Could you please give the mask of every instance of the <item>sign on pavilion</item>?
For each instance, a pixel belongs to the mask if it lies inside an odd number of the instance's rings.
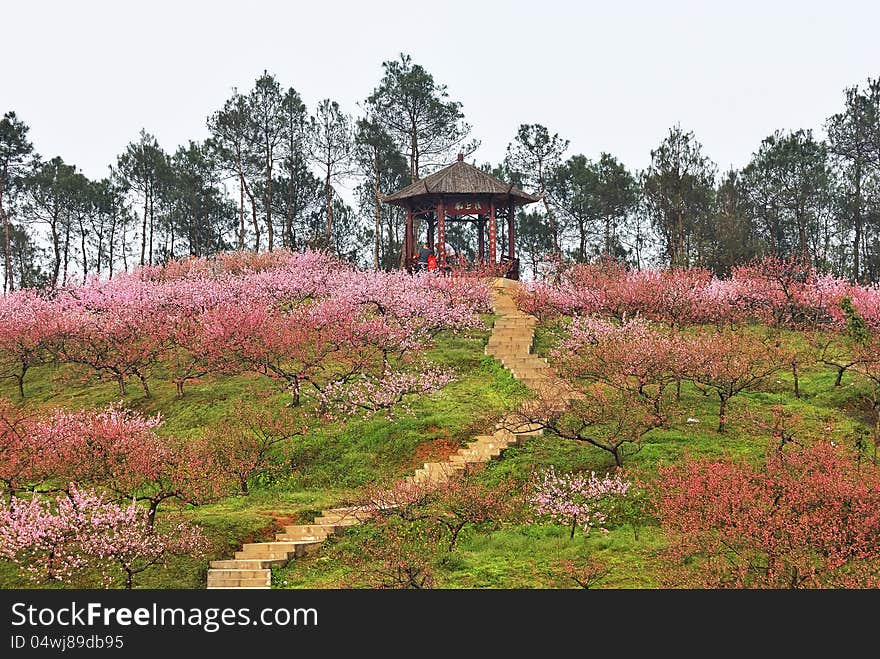
[[[496,178],[465,162],[460,153],[456,162],[392,194],[383,197],[384,202],[406,208],[407,216],[404,244],[404,264],[408,271],[413,269],[418,249],[414,233],[414,219],[424,219],[427,224],[427,242],[434,247],[437,259],[442,267],[446,265],[446,221],[467,221],[475,224],[478,238],[478,260],[492,264],[498,264],[498,220],[507,222],[507,246],[502,246],[501,261],[510,263],[507,277],[518,278],[518,260],[515,254],[515,207],[536,202],[540,199]],[[436,243],[433,237],[436,227]]]

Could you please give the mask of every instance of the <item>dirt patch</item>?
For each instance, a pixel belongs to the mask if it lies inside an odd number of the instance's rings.
[[[461,445],[456,441],[446,438],[427,441],[422,443],[417,447],[411,462],[413,467],[422,467],[425,462],[441,462],[446,460],[460,449]]]

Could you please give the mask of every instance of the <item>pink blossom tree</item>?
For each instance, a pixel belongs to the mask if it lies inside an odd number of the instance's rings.
[[[594,471],[588,475],[584,473],[573,473],[557,475],[552,465],[549,470],[536,475],[530,500],[537,515],[570,528],[570,538],[574,537],[575,531],[579,526],[585,534],[595,527],[605,531],[603,526],[607,520],[607,508],[608,500],[617,497],[625,496],[631,484],[618,474],[597,477]]]
[[[667,387],[683,378],[689,358],[686,341],[680,333],[660,331],[639,318],[616,324],[589,317],[576,317],[571,324],[568,335],[551,353],[551,358],[560,375],[575,382],[603,382],[612,387],[642,398],[652,409],[657,419],[662,419],[662,400]]]
[[[770,452],[763,464],[755,465],[739,461],[690,459],[660,468],[658,479],[648,485],[654,510],[671,541],[669,553],[682,568],[677,576],[687,585],[695,582],[705,587],[762,588],[878,588],[880,582],[880,473],[875,467],[866,468],[841,449],[824,441],[811,445]]]
[[[12,377],[16,382],[20,399],[25,399],[24,384],[25,377],[30,367],[50,360],[49,347],[55,332],[56,309],[52,302],[42,295],[32,290],[25,289],[9,293],[0,302],[0,377]]]
[[[143,501],[148,504],[148,522],[153,523],[159,505],[168,500],[196,504],[216,499],[228,491],[229,480],[217,462],[215,453],[204,440],[158,435],[155,431],[162,422],[159,416],[148,418],[115,404],[103,410],[58,411],[35,428],[34,439],[41,448],[41,461],[52,466],[56,480],[62,483],[74,482],[89,485],[113,493],[121,499]]]
[[[17,564],[35,580],[47,579],[75,583],[88,571],[96,571],[105,575],[105,586],[115,582],[115,577],[106,570],[114,566],[123,572],[125,588],[132,588],[134,576],[174,554],[197,554],[206,547],[206,540],[198,528],[183,522],[174,524],[160,533],[150,524],[145,510],[134,503],[121,504],[108,500],[106,495],[82,489],[75,484],[69,484],[67,493],[58,496],[52,501],[35,497],[28,499],[13,498],[8,502],[0,502],[0,555]]]
[[[301,417],[289,408],[274,410],[266,400],[252,405],[241,404],[234,411],[230,418],[226,419],[221,427],[212,428],[206,434],[206,441],[214,455],[214,459],[220,471],[237,483],[241,494],[246,495],[250,492],[250,482],[255,478],[269,476],[279,471],[288,455],[291,442],[294,438],[306,434],[308,427]]]
[[[574,397],[569,400],[550,393],[524,403],[513,413],[508,416],[506,424],[509,430],[514,431],[526,424],[546,429],[561,438],[587,444],[610,454],[618,467],[623,466],[625,455],[640,451],[644,436],[650,431],[660,426],[662,421],[642,399],[627,391],[610,387],[602,383],[595,383],[577,388]]]
[[[456,379],[450,372],[434,367],[417,373],[394,372],[380,378],[363,374],[355,380],[347,382],[340,381],[331,383],[321,393],[321,401],[331,411],[330,416],[341,415],[348,416],[360,413],[366,419],[380,412],[389,417],[395,410],[411,413],[411,408],[408,404],[414,396],[429,396]]]
[[[693,357],[690,366],[690,376],[696,384],[715,391],[719,399],[719,419],[718,432],[724,432],[728,404],[732,397],[755,385],[780,369],[786,358],[783,348],[775,341],[757,336],[748,330],[704,333],[692,338],[689,342],[690,353]]]

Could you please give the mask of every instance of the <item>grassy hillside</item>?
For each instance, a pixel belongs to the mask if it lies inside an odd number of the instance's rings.
[[[229,557],[243,542],[271,538],[281,525],[296,520],[309,520],[323,508],[347,502],[365,484],[390,482],[411,472],[425,461],[450,454],[473,435],[490,428],[496,418],[525,395],[525,389],[495,361],[482,353],[490,332],[483,330],[457,335],[441,335],[427,358],[455,371],[457,380],[444,388],[439,396],[415,400],[410,414],[399,414],[390,419],[379,417],[366,420],[357,417],[317,424],[304,436],[292,440],[292,468],[270,481],[257,484],[247,496],[236,496],[186,511],[215,543],[209,555],[199,560],[175,559],[166,570],[152,569],[139,577],[137,586],[159,588],[204,588],[206,568],[210,559]],[[157,377],[151,380],[152,399],[145,398],[141,389],[132,382],[123,398],[114,382],[96,383],[91,374],[66,367],[35,367],[26,380],[26,406],[76,409],[103,405],[122,399],[126,406],[151,414],[160,412],[165,420],[160,432],[196,437],[210,427],[220,427],[239,402],[263,395],[281,408],[290,399],[267,379],[254,375],[231,377],[210,377],[188,384],[184,399],[176,399],[174,385]],[[0,562],[0,588],[31,587],[11,564]],[[0,385],[0,396],[16,399],[15,387],[8,380]]]
[[[164,569],[153,569],[138,578],[139,587],[203,588],[208,559],[229,556],[244,541],[268,538],[285,523],[310,521],[320,509],[352,501],[360,489],[372,483],[389,483],[409,473],[424,462],[449,455],[473,435],[483,431],[526,395],[525,389],[483,351],[488,331],[475,331],[463,336],[441,336],[429,357],[455,370],[459,378],[438,396],[414,401],[412,415],[370,419],[351,418],[314,427],[306,436],[293,440],[293,467],[273,480],[258,484],[248,496],[238,496],[188,510],[215,542],[210,555],[201,560],[178,559]],[[566,588],[575,586],[560,570],[561,560],[597,557],[610,571],[596,585],[608,588],[648,588],[660,586],[665,567],[660,552],[665,543],[658,527],[620,523],[606,532],[578,533],[571,540],[565,528],[524,521],[491,530],[467,527],[455,552],[440,552],[430,565],[439,588]],[[779,373],[758,390],[745,392],[731,400],[727,432],[717,433],[717,399],[685,382],[678,403],[670,390],[666,403],[670,422],[648,434],[639,452],[626,456],[626,468],[651,473],[657,465],[688,455],[761,457],[768,448],[768,433],[757,420],[769,418],[769,406],[781,405],[800,416],[799,433],[828,434],[850,443],[867,430],[860,398],[868,388],[847,374],[841,387],[835,387],[833,371],[809,367],[800,374],[801,398],[795,398],[791,373]],[[287,402],[268,380],[254,376],[209,378],[189,385],[184,400],[174,398],[174,386],[156,379],[149,401],[132,385],[124,403],[145,412],[161,412],[166,421],[161,431],[194,436],[223,421],[240,399],[267,394],[280,406]],[[602,474],[614,465],[609,455],[592,447],[546,435],[531,438],[486,467],[478,477],[491,484],[509,478],[524,484],[533,472],[553,465],[557,471],[592,470]],[[282,588],[366,587],[372,584],[349,564],[373,538],[371,528],[359,526],[328,540],[318,553],[273,571],[274,586]],[[109,403],[120,398],[114,383],[97,384],[83,374],[61,368],[39,367],[28,376],[27,405],[75,408]],[[0,564],[0,587],[28,587],[9,564]],[[545,352],[554,340],[551,328],[538,328],[536,351]],[[0,390],[0,395],[15,396],[8,382]]]

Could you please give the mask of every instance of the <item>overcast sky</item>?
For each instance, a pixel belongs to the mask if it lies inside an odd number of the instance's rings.
[[[246,92],[264,69],[298,91],[312,111],[319,100],[328,96],[353,115],[382,76],[381,63],[405,51],[449,89],[450,97],[463,103],[463,110],[482,146],[474,158],[479,162],[499,162],[520,123],[541,123],[571,141],[568,154],[583,153],[592,158],[607,150],[633,169],[647,166],[649,154],[675,122],[694,133],[720,169],[743,166],[763,138],[779,128],[812,128],[820,132],[825,118],[842,107],[844,88],[880,75],[880,1],[738,1],[734,2],[578,0],[400,2],[388,0],[298,2],[155,0],[135,2],[0,0],[3,66],[0,70],[0,112],[14,110],[31,128],[30,138],[44,158],[59,155],[91,177],[101,177],[142,127],[154,134],[168,152],[190,139],[206,138],[205,117],[222,106],[234,86]]]

